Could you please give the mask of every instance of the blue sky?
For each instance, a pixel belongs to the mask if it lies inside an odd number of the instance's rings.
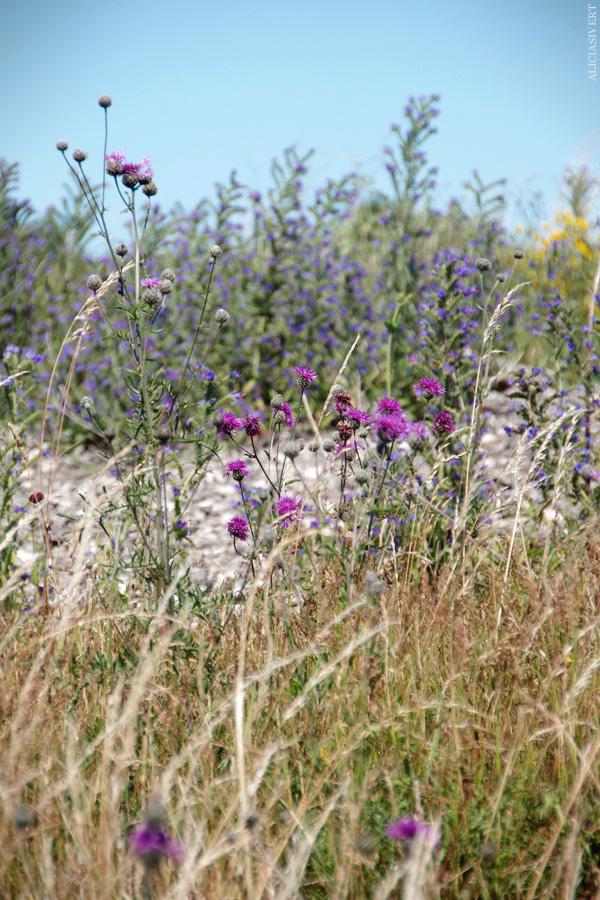
[[[59,138],[88,151],[90,177],[101,177],[103,117],[96,100],[101,93],[111,94],[109,150],[123,149],[134,160],[150,154],[163,208],[180,201],[189,208],[236,168],[242,181],[261,191],[269,185],[269,161],[292,143],[301,151],[315,148],[309,182],[311,186],[356,169],[384,189],[388,184],[381,150],[410,95],[441,94],[439,132],[427,147],[431,163],[439,167],[438,206],[461,192],[462,183],[476,167],[486,181],[507,177],[507,194],[515,205],[542,190],[548,217],[557,203],[564,165],[585,162],[597,172],[600,168],[600,86],[587,77],[587,3],[577,0],[538,3],[461,1],[420,3],[385,0],[305,0],[301,2],[176,0],[91,3],[87,0],[25,0],[4,6],[3,31],[0,156],[21,163],[21,191],[39,210],[60,198],[67,171],[54,145]],[[510,219],[525,219],[515,211]]]

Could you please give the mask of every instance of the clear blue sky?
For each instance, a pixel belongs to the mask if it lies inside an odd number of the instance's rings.
[[[431,163],[440,166],[438,197],[440,204],[461,192],[461,185],[476,167],[487,181],[506,176],[509,196],[526,200],[534,190],[543,190],[549,216],[557,202],[563,168],[568,163],[585,162],[600,171],[600,85],[587,77],[587,1],[555,0],[541,4],[513,0],[410,3],[399,0],[277,0],[230,0],[226,3],[187,0],[106,2],[79,0],[26,0],[3,5],[3,30],[0,156],[21,163],[21,195],[29,197],[38,210],[58,201],[67,172],[54,144],[60,138],[90,153],[90,176],[101,177],[103,118],[96,100],[101,93],[111,94],[109,150],[124,149],[132,160],[150,154],[163,207],[180,201],[189,208],[235,167],[242,181],[259,190],[267,188],[269,161],[292,143],[302,151],[315,148],[310,177],[312,185],[354,169],[373,177],[378,188],[387,185],[381,150],[410,95],[441,93],[439,132],[427,147]]]

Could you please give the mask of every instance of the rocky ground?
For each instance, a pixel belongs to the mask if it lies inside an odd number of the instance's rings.
[[[21,475],[23,505],[31,492],[42,490],[46,496],[39,508],[31,511],[43,517],[56,572],[68,573],[78,560],[91,568],[103,558],[108,539],[106,534],[96,525],[100,511],[104,511],[107,531],[116,543],[126,547],[141,539],[134,529],[124,532],[121,524],[124,520],[118,510],[123,500],[122,480],[116,477],[116,465],[97,449],[80,448],[56,460],[49,455],[43,456],[40,477],[40,460],[31,452],[30,464]],[[243,563],[227,532],[227,521],[240,510],[240,493],[238,485],[224,473],[224,463],[243,454],[232,445],[223,447],[220,460],[213,457],[204,478],[194,487],[192,458],[184,452],[178,457],[181,475],[172,464],[168,466],[167,494],[170,518],[175,516],[173,486],[180,487],[181,515],[188,533],[185,543],[191,550],[189,560],[193,579],[204,586],[235,578]],[[528,499],[540,499],[535,489],[528,481],[537,465],[532,460],[545,439],[542,429],[532,445],[523,434],[521,421],[510,389],[489,391],[483,405],[485,428],[481,441],[493,509],[492,527],[510,531],[514,517],[515,502],[523,488]],[[335,511],[340,492],[339,461],[321,449],[313,454],[306,447],[293,463],[286,459],[286,480],[290,479],[289,492],[303,494],[311,500],[313,511],[306,516],[307,521]],[[26,573],[40,549],[39,527],[36,540],[29,536],[20,543],[17,560]],[[561,400],[563,423],[582,415],[582,398],[576,391]],[[266,488],[267,484],[255,461],[247,460],[254,475],[243,482],[247,496]],[[561,498],[557,496],[550,516],[560,517]],[[129,466],[126,456],[120,462],[121,476],[125,477]],[[427,462],[423,461],[421,471],[425,479],[430,471]],[[277,457],[277,466],[284,464],[281,451]],[[354,479],[349,478],[347,489],[356,487]]]

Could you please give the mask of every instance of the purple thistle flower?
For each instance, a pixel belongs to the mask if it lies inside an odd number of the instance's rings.
[[[260,420],[258,416],[246,415],[243,420],[243,425],[245,429],[247,435],[251,437],[255,437],[262,434],[262,430],[260,426]]]
[[[413,385],[413,389],[417,397],[424,397],[427,401],[435,397],[442,397],[445,393],[445,389],[436,378],[421,378],[417,383]]]
[[[433,429],[437,434],[450,433],[455,430],[454,422],[452,414],[448,412],[442,411],[436,414],[434,420]]]
[[[335,394],[335,401],[336,411],[341,414],[345,413],[346,408],[351,405],[351,397],[346,391],[340,391]]]
[[[362,425],[367,425],[371,423],[371,416],[367,413],[359,409],[352,407],[346,407],[344,414],[344,418],[349,421],[354,431]]]
[[[395,414],[402,413],[402,409],[400,403],[396,398],[390,397],[385,397],[376,403],[376,414]]]
[[[121,151],[117,151],[117,152],[106,155],[105,160],[106,170],[107,174],[117,176],[123,174],[123,167],[126,161],[126,154]]]
[[[407,816],[401,818],[396,822],[388,825],[386,830],[389,838],[401,841],[402,843],[409,844],[418,836],[422,836],[424,841],[434,845],[434,849],[439,848],[439,837],[435,828],[412,817]]]
[[[298,495],[281,495],[275,502],[275,506],[274,511],[277,517],[281,519],[280,526],[287,529],[289,527],[298,523],[302,518],[301,505],[302,507],[302,498]]]
[[[232,413],[228,412],[223,412],[221,415],[223,420],[219,428],[219,436],[222,438],[228,436],[230,437],[234,435],[237,430],[241,429],[243,424],[241,420]]]
[[[317,379],[317,373],[310,368],[305,366],[296,366],[293,371],[298,375],[297,384],[301,391],[305,389]]]
[[[248,538],[249,532],[249,528],[247,520],[241,516],[235,516],[227,523],[227,529],[229,534],[234,540],[237,539],[245,542]]]
[[[162,279],[155,277],[150,278],[141,279],[141,287],[159,287]]]
[[[410,434],[411,428],[410,424],[402,412],[384,414],[378,413],[375,418],[374,422],[379,440],[383,442],[390,442],[407,438]]]
[[[150,159],[147,154],[140,163],[129,163],[123,160],[122,164],[123,174],[132,174],[144,177],[152,178],[154,171],[151,167]]]
[[[183,849],[180,844],[169,837],[162,829],[151,824],[147,824],[142,827],[133,829],[129,836],[129,843],[132,853],[139,858],[147,868],[155,868],[163,858],[169,858],[180,864],[183,859]]]
[[[290,404],[284,401],[280,404],[279,408],[285,415],[285,424],[292,428],[295,422],[292,410]]]
[[[234,480],[238,482],[242,482],[244,477],[249,476],[251,473],[246,464],[243,460],[234,460],[226,464],[225,468],[226,476],[232,475]]]

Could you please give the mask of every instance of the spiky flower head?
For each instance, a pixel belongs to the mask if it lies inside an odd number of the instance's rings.
[[[344,419],[339,420],[336,426],[340,439],[345,442],[347,440],[352,436],[353,430],[352,423],[351,425],[350,421],[344,418]]]
[[[441,411],[435,414],[433,428],[438,435],[445,433],[452,433],[455,429],[453,417],[451,413],[445,411]]]
[[[258,416],[246,415],[243,420],[243,425],[245,429],[247,435],[251,437],[255,437],[262,434],[262,430],[260,426],[260,420]]]
[[[150,823],[146,823],[141,827],[132,830],[129,837],[130,850],[142,863],[146,869],[157,869],[163,859],[171,859],[177,863],[181,863],[183,859],[183,849],[179,843],[171,838],[162,828]]]
[[[286,416],[283,410],[279,409],[276,409],[273,414],[273,418],[272,421],[275,426],[280,426],[286,423]]]
[[[317,440],[313,440],[308,443],[307,448],[309,452],[314,453],[318,451],[319,449],[319,443]]]
[[[284,447],[284,455],[288,458],[293,460],[293,459],[297,458],[300,453],[301,449],[299,446],[297,441],[291,441]]]
[[[335,443],[331,438],[327,438],[323,440],[322,445],[323,451],[327,453],[331,453],[335,448]]]
[[[408,437],[410,433],[410,424],[402,412],[398,413],[377,414],[374,422],[378,437],[381,442],[386,443],[404,439]]]
[[[112,104],[112,100],[110,96],[106,94],[102,94],[98,99],[98,103],[101,108],[105,109],[109,108]]]
[[[372,475],[370,471],[363,469],[359,469],[355,475],[355,479],[358,485],[364,486],[369,483],[372,479]]]
[[[342,415],[344,414],[347,407],[351,405],[351,395],[342,388],[337,389],[335,392],[335,405],[336,411]]]
[[[245,477],[246,477],[252,474],[246,464],[243,460],[234,460],[226,464],[225,471],[227,476],[231,475],[235,481],[241,483]]]
[[[158,286],[162,294],[166,295],[172,292],[173,288],[173,283],[170,279],[161,278]]]
[[[95,293],[99,290],[103,283],[101,278],[96,274],[91,274],[86,281],[86,285],[89,290]]]
[[[124,172],[122,176],[122,182],[124,186],[128,188],[133,190],[138,186],[139,182],[139,178],[136,172],[131,171],[129,172]]]
[[[150,306],[155,307],[159,305],[162,299],[162,294],[158,285],[154,284],[150,284],[144,288],[141,297],[142,301],[146,303]]]
[[[270,399],[270,404],[273,409],[280,409],[284,401],[282,394],[276,394]]]
[[[306,366],[296,366],[293,371],[298,375],[297,382],[298,387],[302,390],[304,390],[317,379],[317,372]]]
[[[161,273],[160,278],[163,280],[169,280],[173,284],[176,280],[176,275],[174,271],[169,268],[165,268]]]
[[[301,521],[302,517],[301,506],[302,508],[302,498],[298,495],[281,495],[275,502],[274,511],[277,518],[281,520],[278,524],[285,529],[297,524]]]
[[[117,152],[106,155],[105,160],[105,170],[107,174],[116,177],[123,174],[124,168],[123,168],[126,161],[126,154],[121,151],[117,151]]]
[[[230,536],[235,540],[247,541],[249,534],[249,528],[247,520],[241,516],[235,516],[227,523],[227,529]]]
[[[129,251],[126,245],[122,243],[119,243],[116,248],[115,253],[120,257],[122,257],[126,256]]]
[[[413,384],[413,390],[416,396],[429,400],[435,397],[442,397],[445,393],[445,389],[438,380],[432,377],[426,377],[420,379],[417,383]]]
[[[283,400],[277,412],[279,413],[283,413],[284,417],[284,423],[290,427],[294,426],[295,422],[292,410],[290,404],[284,401]]]
[[[210,255],[213,260],[218,259],[222,254],[222,248],[216,244],[211,247],[210,251]]]
[[[68,149],[68,144],[65,140],[61,140],[56,143],[56,149],[63,153]]]
[[[382,413],[383,414],[395,414],[402,413],[401,403],[395,397],[384,397],[376,403],[376,414]]]
[[[219,325],[223,325],[228,323],[230,319],[230,315],[228,311],[222,308],[215,311],[215,320]]]
[[[486,258],[477,258],[475,265],[478,268],[480,272],[486,271],[490,271],[492,268],[492,263]]]
[[[142,191],[144,195],[148,197],[152,197],[156,195],[158,190],[156,183],[152,179],[145,184],[143,180],[146,176],[138,176],[138,179],[142,185]]]
[[[371,416],[367,413],[357,408],[351,407],[347,407],[344,412],[344,418],[348,420],[354,432],[362,426],[368,426],[371,422]]]
[[[431,826],[409,816],[398,819],[400,820],[387,826],[387,834],[389,838],[398,840],[406,844],[410,844],[415,839],[420,836],[423,840],[431,845],[437,846],[439,839],[435,829]]]
[[[522,259],[524,256],[523,250],[517,249],[513,252],[513,257],[517,260]]]
[[[78,148],[73,151],[73,159],[80,164],[87,159],[88,155],[86,152]]]
[[[243,424],[241,420],[231,412],[222,412],[221,417],[222,421],[219,428],[219,436],[222,438],[227,436],[232,437],[236,431],[242,428]]]

